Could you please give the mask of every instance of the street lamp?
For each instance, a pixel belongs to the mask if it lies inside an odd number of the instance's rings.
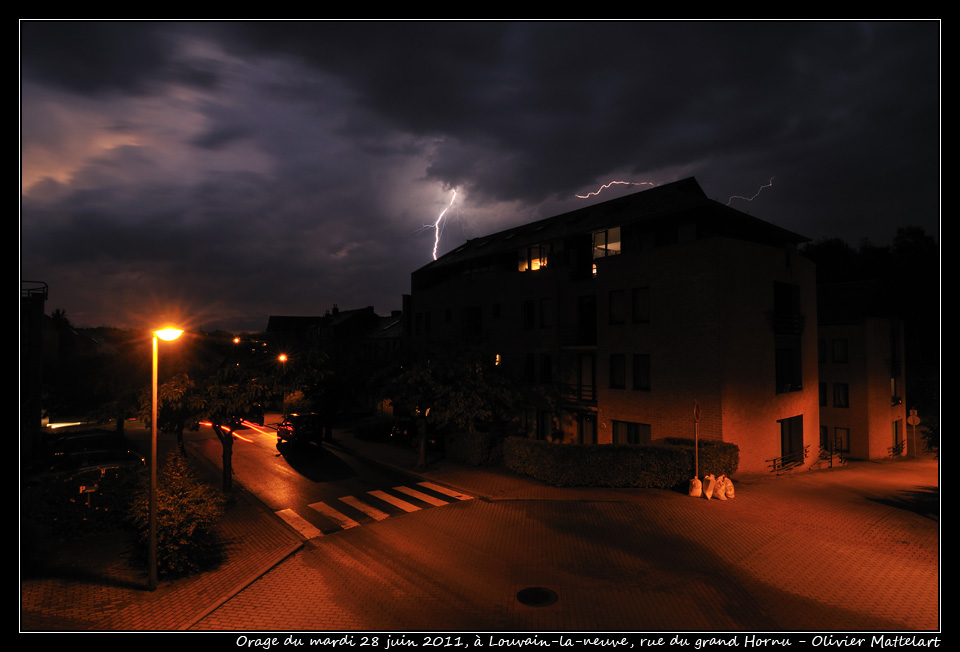
[[[150,480],[149,507],[149,535],[148,558],[149,573],[148,584],[151,591],[157,589],[157,441],[158,391],[158,339],[169,341],[177,339],[184,331],[170,328],[155,331],[153,339],[152,352],[152,408],[151,431]]]
[[[278,360],[281,364],[281,412],[284,418],[286,417],[285,400],[285,388],[284,384],[285,380],[285,367],[289,357],[284,353],[278,354]]]

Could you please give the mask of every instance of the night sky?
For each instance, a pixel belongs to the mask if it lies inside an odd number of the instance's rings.
[[[441,255],[465,240],[692,175],[711,197],[810,238],[889,244],[899,226],[920,226],[940,242],[940,23],[936,21],[868,22],[607,21],[587,22],[64,22],[20,22],[21,159],[20,278],[49,284],[48,312],[61,308],[75,326],[153,327],[160,318],[176,318],[191,329],[263,330],[270,315],[318,315],[338,304],[341,309],[373,306],[380,315],[399,308],[413,271],[433,259],[437,219],[445,209],[438,251]],[[611,181],[626,181],[587,199],[578,198]]]

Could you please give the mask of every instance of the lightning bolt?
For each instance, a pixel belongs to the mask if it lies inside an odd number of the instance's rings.
[[[738,196],[731,196],[728,200],[727,204],[725,204],[729,206],[731,202],[735,199],[742,199],[746,201],[752,201],[761,193],[763,189],[767,188],[773,185],[772,182],[775,177],[771,177],[768,183],[760,187],[756,193],[752,197]]]
[[[433,250],[433,259],[436,260],[440,236],[442,232],[442,224],[444,217],[453,204],[456,198],[456,189],[454,189],[453,194],[449,203],[439,215],[436,221],[431,224],[424,225],[424,229],[430,228],[434,229],[435,235],[435,240]]]
[[[651,182],[637,182],[621,181],[612,181],[602,186],[597,190],[586,194],[587,195],[574,195],[578,198],[583,199],[598,195],[604,190],[609,188],[614,185],[631,185],[631,186],[648,185],[652,186],[657,185]]]

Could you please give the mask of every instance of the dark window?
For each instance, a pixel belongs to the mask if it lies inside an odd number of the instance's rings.
[[[524,376],[526,381],[531,382],[535,382],[535,354],[529,352],[525,357],[525,365]]]
[[[464,319],[465,317],[464,329],[466,334],[471,337],[479,337],[482,333],[482,315],[483,311],[481,306],[468,306],[464,311]],[[428,328],[429,330],[429,321]]]
[[[621,445],[642,445],[649,444],[651,440],[651,428],[650,424],[637,423],[622,421],[613,421],[613,443]]]
[[[827,383],[823,382],[819,382],[819,406],[827,406]]]
[[[849,389],[847,383],[834,383],[833,388],[833,406],[840,408],[849,408]]]
[[[834,439],[834,444],[836,452],[849,452],[850,448],[850,433],[849,428],[843,427],[836,427],[834,430],[835,434]]]
[[[551,298],[545,298],[540,300],[540,328],[548,328],[553,326],[553,308]]]
[[[544,384],[548,384],[552,382],[552,358],[550,354],[544,353],[540,357],[540,381]]]
[[[523,329],[530,329],[534,328],[535,322],[535,310],[536,308],[534,300],[530,299],[523,301]]]
[[[578,440],[579,444],[589,445],[597,443],[597,422],[595,414],[580,414],[577,416]]]
[[[625,294],[624,290],[611,290],[609,293],[609,323],[613,325],[625,323]]]
[[[626,385],[626,357],[622,354],[610,354],[610,389],[624,389]]]
[[[802,380],[800,336],[777,335],[777,347],[775,352],[776,378],[776,393],[784,393],[802,390]]]
[[[651,387],[650,354],[633,354],[633,389],[638,390],[649,391]]]
[[[832,342],[832,362],[837,363],[848,363],[848,347],[846,339],[834,339]]]
[[[538,410],[536,414],[536,438],[539,440],[543,440],[552,439],[552,437],[554,422],[552,413],[542,410]]]
[[[642,323],[649,322],[650,318],[650,295],[648,287],[632,288],[632,321],[635,323]]]
[[[798,416],[780,420],[781,432],[781,455],[785,457],[791,456],[798,458],[802,455],[803,445],[803,416]],[[795,461],[802,461],[801,459],[795,459]]]

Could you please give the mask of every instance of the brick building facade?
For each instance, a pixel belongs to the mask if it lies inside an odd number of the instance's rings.
[[[554,403],[530,406],[525,418],[528,436],[568,443],[641,444],[665,438],[694,436],[694,402],[700,405],[699,437],[738,443],[742,471],[768,471],[774,460],[790,455],[801,467],[813,461],[819,439],[815,266],[795,252],[805,238],[708,199],[694,179],[687,179],[469,241],[412,274],[411,294],[405,303],[411,337],[476,344],[511,372],[557,397]]]

